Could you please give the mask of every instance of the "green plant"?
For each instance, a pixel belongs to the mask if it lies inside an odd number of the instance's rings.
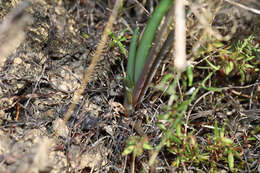
[[[176,125],[176,128],[171,135],[168,135],[168,137],[165,141],[165,145],[168,151],[174,155],[175,157],[174,161],[173,161],[170,166],[177,167],[181,166],[181,163],[193,165],[198,166],[201,164],[209,165],[212,169],[217,161],[221,161],[228,164],[231,171],[234,171],[234,157],[240,158],[240,155],[237,150],[241,150],[234,145],[233,141],[225,136],[225,125],[220,130],[216,121],[214,127],[214,137],[208,135],[206,141],[208,141],[208,144],[206,148],[200,146],[197,142],[196,138],[192,132],[187,134],[183,133],[182,122]],[[172,115],[168,113],[160,116],[159,119],[168,121],[172,124],[171,116]],[[169,132],[168,128],[165,128],[163,124],[159,124],[159,128],[167,134]],[[211,160],[211,162],[208,161]]]
[[[240,156],[238,152],[237,151],[238,149],[234,144],[232,140],[232,139],[226,137],[225,134],[225,124],[220,130],[217,122],[215,122],[214,127],[214,135],[213,139],[210,135],[208,138],[208,141],[213,141],[208,143],[208,145],[206,149],[207,150],[212,153],[214,153],[215,161],[217,161],[221,160],[227,163],[228,163],[229,167],[232,172],[234,171],[234,156],[237,156],[235,157],[240,158]]]
[[[180,74],[176,76],[170,74],[165,76],[160,85],[162,90],[164,90],[166,94],[172,95],[176,102],[172,107],[168,108],[168,111],[158,117],[159,120],[167,123],[169,125],[165,127],[164,123],[158,123],[159,128],[165,132],[161,140],[159,145],[157,145],[154,152],[149,161],[149,165],[152,165],[159,152],[163,146],[167,146],[170,151],[180,153],[186,153],[187,155],[180,156],[173,165],[179,165],[179,161],[183,158],[186,160],[190,160],[205,159],[206,155],[199,156],[198,149],[194,142],[189,146],[183,146],[187,148],[191,147],[194,151],[193,154],[189,151],[185,151],[181,148],[177,148],[177,150],[173,150],[173,148],[171,148],[171,144],[175,143],[180,147],[183,141],[191,141],[192,143],[193,137],[191,133],[188,137],[182,134],[180,130],[181,125],[183,124],[182,119],[183,114],[187,111],[188,107],[194,99],[200,89],[205,87],[205,84],[215,72],[213,71],[203,80],[190,97],[189,97],[184,101],[180,102],[177,97],[175,91],[176,86],[180,78]],[[192,79],[193,74],[189,69],[187,73]],[[174,80],[168,85],[164,85],[168,82]],[[163,87],[167,86],[167,90]],[[189,158],[186,157],[189,155]]]
[[[187,163],[198,166],[200,164],[208,161],[210,157],[210,153],[205,151],[206,152],[202,152],[201,149],[198,144],[195,136],[191,133],[187,135],[181,132],[181,127],[180,125],[176,127],[176,132],[167,143],[167,148],[169,152],[176,156],[176,157],[173,162],[172,160],[171,166],[173,167],[177,167],[181,166],[181,163],[187,164]]]
[[[109,33],[111,34],[109,34],[112,39],[109,43],[109,46],[112,47],[116,46],[117,45],[125,57],[127,56],[127,50],[122,42],[126,41],[127,40],[125,36],[124,37],[124,33],[128,30],[126,29],[125,29],[118,34],[117,35],[112,32]]]
[[[260,71],[258,64],[259,62],[259,58],[258,56],[260,52],[260,46],[257,47],[253,44],[254,36],[252,35],[242,41],[239,40],[235,46],[230,45],[228,46],[219,41],[213,41],[208,43],[205,48],[201,48],[200,53],[202,55],[204,55],[215,54],[216,58],[216,61],[211,61],[206,58],[205,61],[209,64],[212,69],[218,70],[223,74],[230,77],[235,76],[235,75],[240,76],[240,78],[239,82],[241,83],[246,82],[244,81],[250,82],[255,75]],[[218,65],[213,65],[213,63],[217,64]],[[204,68],[206,67],[201,67]]]
[[[187,124],[184,125],[183,116],[187,111],[190,105],[194,100],[199,90],[206,90],[214,92],[221,92],[223,89],[215,87],[216,75],[223,71],[228,76],[232,71],[241,75],[241,82],[245,80],[244,75],[249,72],[258,72],[259,68],[257,65],[258,61],[257,56],[260,50],[252,44],[253,37],[237,43],[236,47],[226,46],[221,41],[209,41],[208,44],[200,49],[199,56],[204,57],[202,61],[204,64],[201,66],[188,66],[186,74],[174,73],[169,73],[164,76],[160,84],[155,87],[155,88],[163,91],[164,95],[169,96],[172,101],[169,106],[165,106],[166,112],[158,116],[159,121],[157,125],[163,133],[159,143],[154,148],[149,145],[149,141],[147,137],[132,137],[128,140],[127,145],[123,153],[125,155],[133,153],[134,157],[142,155],[144,149],[152,150],[148,165],[152,166],[160,151],[165,147],[170,153],[174,155],[174,159],[170,166],[177,167],[188,164],[197,166],[206,165],[213,171],[217,170],[216,166],[219,160],[220,162],[228,165],[230,171],[235,171],[235,159],[240,159],[240,152],[241,148],[234,144],[232,140],[228,136],[224,126],[220,129],[217,123],[214,124],[214,136],[211,132],[206,135],[207,146],[200,146],[197,141],[193,131],[189,132],[183,130]],[[138,27],[134,32],[130,46],[128,59],[126,84],[127,104],[132,110],[140,101],[150,80],[150,74],[155,73],[150,69],[157,69],[155,68],[160,63],[160,59],[150,59],[148,55],[155,32],[158,26],[153,26],[153,36],[149,38],[142,38],[149,35],[146,28],[138,46]],[[181,81],[183,85],[179,89],[185,92],[188,87],[197,87],[189,96],[184,94],[180,96],[176,94],[176,86]],[[207,71],[201,80],[194,80],[193,68],[200,71]],[[164,43],[167,46],[173,37],[172,35],[174,32],[170,31]],[[163,45],[161,51],[166,48]],[[141,46],[143,42],[147,43]]]
[[[213,168],[218,159],[220,159],[228,164],[231,171],[235,170],[234,169],[234,155],[239,158],[239,153],[237,152],[237,148],[233,143],[233,141],[225,136],[225,125],[220,130],[215,122],[214,129],[214,137],[208,136],[209,145],[206,148],[202,147],[197,143],[196,138],[192,132],[188,133],[183,132],[183,127],[182,129],[184,123],[182,119],[183,114],[187,111],[189,105],[194,99],[198,92],[202,88],[212,91],[221,91],[220,89],[212,87],[207,87],[206,83],[212,76],[216,71],[214,68],[213,71],[199,84],[197,88],[190,97],[183,101],[180,101],[178,96],[176,95],[175,90],[177,84],[180,78],[180,76],[172,74],[169,74],[164,77],[161,83],[158,88],[164,91],[168,95],[173,96],[174,100],[176,101],[174,105],[168,108],[166,112],[158,116],[159,122],[157,124],[164,133],[159,144],[155,147],[153,151],[149,161],[149,165],[152,165],[160,150],[165,146],[169,152],[176,156],[175,160],[170,164],[174,167],[178,167],[184,164],[189,164],[198,166],[201,164],[206,164]],[[188,84],[192,84],[193,74],[190,68],[187,72],[187,77],[190,78],[187,82]],[[216,162],[208,162],[209,160],[215,160]],[[222,156],[218,156],[219,152]]]
[[[139,156],[141,156],[143,152],[144,149],[149,150],[153,149],[153,147],[149,145],[148,140],[148,138],[146,137],[133,136],[129,138],[126,144],[127,145],[122,154],[124,156],[129,154],[133,152],[134,156],[134,157]]]
[[[238,43],[233,47],[230,46],[225,49],[222,51],[220,51],[220,55],[224,69],[223,70],[226,75],[229,75],[232,71],[234,75],[235,74],[239,74],[240,76],[240,82],[244,82],[246,80],[246,76],[248,76],[249,77],[251,73],[258,73],[260,68],[256,68],[259,61],[258,57],[257,56],[260,51],[260,47],[254,47],[252,43],[252,42],[254,38],[252,35],[246,39],[242,41],[238,41]]]
[[[127,69],[127,75],[125,84],[126,86],[126,96],[125,105],[130,113],[136,105],[141,100],[150,81],[150,78],[154,75],[151,75],[156,68],[154,68],[160,61],[154,64],[154,59],[147,59],[152,43],[159,25],[163,17],[173,2],[173,0],[162,0],[155,9],[148,22],[141,39],[139,45],[138,42],[138,29],[135,30],[130,46]],[[144,69],[145,64],[147,64],[148,68]],[[138,48],[137,45],[138,44]]]
[[[252,35],[246,39],[242,41],[239,40],[235,47],[230,49],[226,52],[220,52],[223,62],[225,69],[224,71],[226,75],[230,74],[230,72],[234,71],[234,73],[239,73],[240,77],[240,81],[241,83],[245,81],[247,76],[248,76],[248,80],[250,81],[250,77],[252,73],[253,74],[259,73],[259,67],[256,66],[259,62],[259,58],[258,56],[260,52],[260,47],[256,47],[252,44],[253,42],[254,36]]]

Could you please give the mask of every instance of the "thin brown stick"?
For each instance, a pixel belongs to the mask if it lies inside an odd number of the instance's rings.
[[[117,16],[120,6],[120,5],[122,2],[122,0],[117,0],[115,3],[114,7],[111,14],[106,26],[103,32],[99,45],[88,69],[85,73],[84,77],[83,78],[81,86],[78,88],[73,97],[72,102],[69,108],[64,117],[64,122],[66,123],[71,116],[76,105],[79,101],[80,100],[80,96],[82,95],[91,75],[94,70],[96,65],[103,50],[107,41],[108,37],[109,34],[112,29],[112,26]]]

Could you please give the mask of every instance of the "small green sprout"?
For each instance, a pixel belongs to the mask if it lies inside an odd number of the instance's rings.
[[[143,149],[150,150],[154,149],[153,148],[148,142],[148,138],[146,137],[132,136],[127,142],[127,146],[123,152],[122,155],[124,156],[129,154],[133,152],[133,153],[135,157],[137,156],[141,156],[143,152]]]
[[[117,35],[116,35],[112,32],[110,32],[110,36],[112,39],[112,40],[109,44],[110,47],[113,47],[117,45],[125,57],[127,56],[127,50],[122,42],[126,41],[127,40],[125,36],[124,37],[124,33],[128,30],[126,29],[125,29],[122,31]]]

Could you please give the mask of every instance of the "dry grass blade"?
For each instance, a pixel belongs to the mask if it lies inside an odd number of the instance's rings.
[[[75,93],[73,99],[72,98],[72,103],[69,108],[64,117],[65,124],[67,122],[70,117],[72,113],[75,108],[76,104],[80,99],[80,97],[84,91],[85,87],[87,84],[91,75],[94,70],[95,66],[96,66],[100,56],[104,48],[107,41],[108,37],[109,34],[112,29],[112,26],[117,16],[122,0],[117,0],[115,3],[112,13],[103,32],[100,42],[98,46],[95,54],[88,69],[85,74],[83,78],[81,86],[78,89]]]
[[[24,29],[31,21],[29,16],[25,14],[25,9],[29,7],[31,3],[27,1],[23,1],[18,7],[14,9],[8,14],[3,22],[0,26],[0,67],[3,65],[6,59],[20,44],[24,39],[25,38],[25,34]]]
[[[239,3],[229,0],[224,0],[227,2],[233,5],[237,6],[241,8],[252,12],[256,14],[260,15],[260,10],[259,9],[251,8]],[[258,5],[260,5],[259,3]]]
[[[185,13],[185,8],[184,1],[182,0],[176,0],[175,9],[176,18],[175,33],[175,48],[176,56],[174,61],[174,65],[178,71],[183,71],[185,70],[187,65],[186,56],[186,38]]]

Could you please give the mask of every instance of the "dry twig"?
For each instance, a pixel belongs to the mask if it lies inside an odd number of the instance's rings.
[[[107,41],[108,37],[109,34],[112,29],[112,26],[117,16],[122,0],[117,0],[115,3],[112,13],[103,32],[99,45],[89,67],[84,76],[81,85],[75,93],[73,97],[72,102],[69,108],[64,117],[65,124],[71,116],[76,105],[79,102],[80,98],[80,97],[84,91],[85,87],[87,84],[91,75],[94,70],[96,65],[103,50]]]

